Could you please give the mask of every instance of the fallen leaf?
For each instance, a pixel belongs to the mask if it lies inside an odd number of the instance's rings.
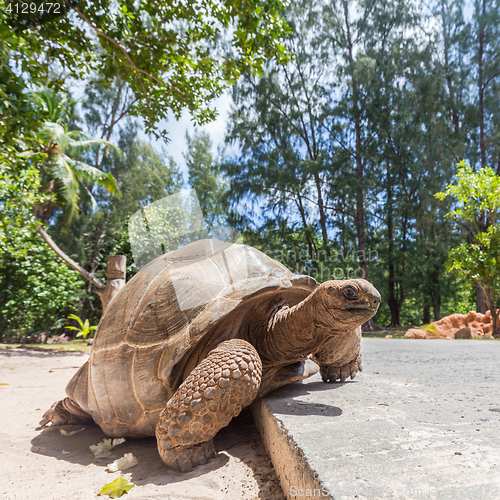
[[[82,429],[74,431],[67,431],[63,429],[60,429],[61,436],[62,435],[68,437],[73,435],[84,430],[84,428],[82,428]]]
[[[114,481],[104,486],[99,493],[99,496],[107,495],[111,498],[120,498],[123,494],[128,493],[129,490],[135,486],[135,484],[129,482],[126,478],[120,477]]]
[[[112,440],[110,439],[105,439],[101,442],[96,445],[90,445],[90,449],[96,458],[107,458],[111,457],[110,450],[116,446],[125,442],[125,438],[116,438]]]
[[[131,468],[138,464],[138,460],[134,457],[132,453],[126,453],[123,457],[116,460],[111,464],[108,465],[106,471],[111,473],[126,469]]]

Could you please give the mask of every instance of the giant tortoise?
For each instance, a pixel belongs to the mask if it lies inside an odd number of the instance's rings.
[[[66,391],[68,397],[54,404],[44,415],[41,426],[71,424],[95,421],[109,437],[136,437],[156,435],[160,456],[168,467],[183,471],[204,463],[214,452],[212,437],[245,407],[278,387],[306,378],[320,370],[324,382],[341,381],[361,370],[360,341],[360,326],[374,315],[380,303],[380,295],[370,283],[361,279],[325,282],[319,285],[311,277],[295,274],[265,254],[249,246],[210,240],[200,240],[155,259],[139,271],[110,303],[98,326],[90,356],[68,384]]]

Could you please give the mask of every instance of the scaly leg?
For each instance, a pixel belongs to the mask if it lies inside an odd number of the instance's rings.
[[[181,385],[161,413],[156,429],[156,434],[160,456],[168,467],[185,472],[200,464],[204,464],[214,453],[213,438],[219,430],[227,424],[255,399],[261,382],[262,368],[260,357],[252,345],[242,339],[233,339],[221,343],[195,368]]]
[[[334,337],[327,341],[311,358],[320,366],[320,371],[323,381],[331,383],[338,379],[342,382],[350,376],[353,380],[358,372],[362,371],[360,347],[361,335],[361,328],[359,327],[348,334]]]

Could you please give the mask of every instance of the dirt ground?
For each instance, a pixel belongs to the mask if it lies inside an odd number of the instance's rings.
[[[1,349],[0,357],[0,499],[5,500],[80,500],[95,499],[101,488],[119,477],[121,473],[107,473],[105,469],[115,458],[95,459],[88,446],[99,443],[106,437],[97,425],[61,427],[68,431],[85,428],[85,430],[70,437],[61,436],[60,427],[35,430],[43,414],[53,403],[65,396],[65,386],[75,372],[87,358],[87,354],[37,351],[24,349]],[[117,459],[130,452],[138,459],[138,465],[121,475],[136,485],[124,498],[175,500],[191,499],[196,500],[241,499],[285,500],[277,479],[265,452],[249,412],[245,411],[226,428],[220,431],[215,440],[218,456],[187,474],[177,473],[166,469],[158,454],[154,438],[128,440],[112,450]]]

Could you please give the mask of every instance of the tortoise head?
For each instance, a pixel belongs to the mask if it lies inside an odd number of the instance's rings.
[[[334,280],[326,282],[320,285],[315,293],[316,298],[323,307],[336,321],[340,321],[345,324],[349,322],[358,326],[369,320],[377,311],[380,304],[381,297],[379,292],[368,281],[361,279],[353,279],[351,280]]]

